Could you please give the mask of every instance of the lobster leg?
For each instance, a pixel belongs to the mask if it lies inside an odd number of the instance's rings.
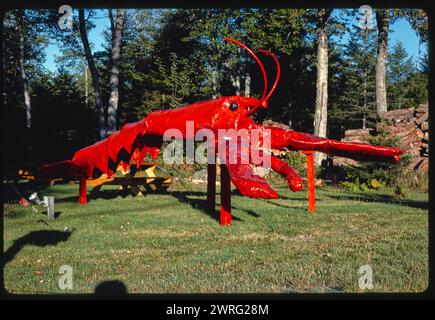
[[[303,185],[302,183],[302,179],[290,165],[284,161],[274,156],[271,156],[271,168],[282,176],[288,181],[290,189],[294,192],[296,192],[302,190]]]

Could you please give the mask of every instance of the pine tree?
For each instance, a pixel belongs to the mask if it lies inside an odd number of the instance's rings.
[[[376,52],[376,35],[374,31],[369,29],[363,30],[356,26],[351,29],[349,41],[343,48],[344,56],[341,62],[341,66],[337,72],[338,83],[335,87],[335,92],[332,92],[333,100],[333,106],[330,115],[330,125],[329,130],[336,134],[335,138],[339,138],[343,134],[344,130],[351,129],[368,128],[374,126],[376,121],[376,101],[375,78]]]
[[[389,99],[388,103],[391,109],[398,109],[412,106],[412,102],[406,99],[407,93],[408,80],[415,71],[414,63],[412,57],[410,57],[401,41],[397,41],[391,49],[387,63],[387,73],[388,95]]]

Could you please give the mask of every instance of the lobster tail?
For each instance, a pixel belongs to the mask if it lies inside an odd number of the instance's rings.
[[[60,162],[44,165],[39,169],[39,174],[41,177],[50,178],[73,177],[83,177],[84,174],[80,168],[75,165],[70,160],[66,160]]]

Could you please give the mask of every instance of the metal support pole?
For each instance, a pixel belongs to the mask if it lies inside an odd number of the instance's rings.
[[[220,164],[221,184],[221,196],[220,219],[220,225],[231,225],[231,182],[228,170],[225,164]]]
[[[308,208],[311,213],[314,213],[316,209],[315,208],[315,191],[314,170],[314,160],[313,151],[303,151],[303,152],[307,157],[307,173],[308,195]]]
[[[79,192],[79,204],[86,205],[87,203],[87,178],[82,178],[80,179]]]
[[[46,206],[47,210],[47,214],[48,218],[52,220],[55,218],[54,213],[54,197],[52,196],[44,196],[44,202]]]

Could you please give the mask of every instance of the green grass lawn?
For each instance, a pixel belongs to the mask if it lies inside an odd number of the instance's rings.
[[[4,245],[6,264],[4,270],[4,282],[6,290],[11,293],[92,293],[99,284],[114,280],[122,282],[130,293],[277,293],[310,292],[367,292],[358,288],[358,267],[368,264],[373,268],[373,292],[422,292],[428,287],[428,195],[424,193],[411,193],[406,200],[395,201],[391,192],[376,192],[354,193],[328,187],[317,190],[317,212],[311,215],[307,210],[306,189],[296,194],[283,187],[277,189],[283,198],[268,201],[248,198],[232,194],[233,226],[221,227],[217,221],[202,210],[205,204],[206,192],[205,186],[171,187],[172,192],[164,194],[149,194],[140,198],[122,194],[108,187],[101,192],[101,198],[89,201],[88,206],[78,206],[77,201],[78,185],[57,185],[40,191],[40,196],[53,194],[58,217],[52,221],[48,220],[42,207],[39,214],[19,205],[12,189],[5,183],[4,226]],[[58,285],[60,275],[58,270],[63,264],[73,267],[73,290],[61,290]],[[29,194],[29,185],[20,183],[18,189]],[[64,232],[67,227],[72,233]]]

